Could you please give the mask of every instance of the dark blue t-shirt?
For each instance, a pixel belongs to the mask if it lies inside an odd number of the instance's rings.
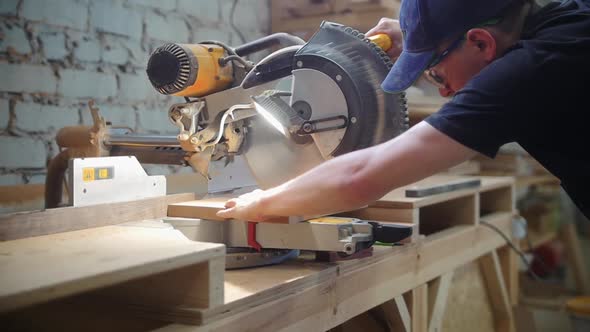
[[[590,0],[572,0],[564,2],[552,2],[527,18],[520,41],[470,80],[467,85],[436,113],[426,119],[429,124],[462,144],[487,156],[494,157],[501,145],[511,142],[517,142],[550,171],[562,181],[562,186],[586,216],[590,218],[590,124],[587,120],[590,115]]]

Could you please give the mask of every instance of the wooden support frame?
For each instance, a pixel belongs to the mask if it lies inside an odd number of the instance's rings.
[[[329,265],[324,264],[310,265],[300,262],[293,262],[287,265],[225,273],[225,302],[205,309],[198,308],[197,302],[167,310],[146,306],[134,306],[133,316],[138,316],[138,321],[162,320],[161,331],[255,330],[259,331],[292,330],[328,330],[379,305],[397,310],[387,310],[391,316],[388,320],[410,331],[426,331],[439,325],[436,318],[444,313],[445,291],[455,269],[506,245],[503,238],[490,229],[479,224],[480,219],[493,224],[506,234],[510,234],[513,214],[509,198],[496,200],[494,195],[482,195],[499,188],[510,188],[514,184],[508,179],[489,179],[479,189],[454,192],[448,195],[417,199],[400,198],[396,203],[383,202],[374,207],[395,209],[418,219],[423,208],[450,200],[464,203],[469,213],[461,214],[467,217],[448,221],[449,228],[434,233],[402,247],[375,247],[373,256],[357,260],[344,261]],[[498,210],[480,217],[480,203],[482,199],[492,206]],[[495,280],[487,283],[503,283],[505,278],[502,269],[493,267],[498,270]],[[239,294],[231,294],[232,287],[247,290]],[[263,279],[263,283],[256,285],[246,281]],[[178,323],[168,325],[164,321],[173,321]],[[500,257],[494,259],[500,266]],[[201,324],[196,326],[182,324]]]
[[[394,254],[385,249],[376,251],[373,257],[365,258],[359,261],[349,261],[296,280],[300,287],[290,288],[288,292],[268,291],[251,298],[247,298],[207,310],[185,310],[170,313],[162,318],[182,320],[188,323],[205,324],[200,327],[195,326],[191,328],[181,325],[171,325],[162,331],[199,331],[249,329],[265,331],[288,327],[294,330],[327,330],[341,324],[347,320],[387,301],[411,290],[489,252],[505,245],[504,240],[493,231],[483,226],[460,225],[428,237],[423,241],[401,248]],[[511,230],[512,213],[500,213],[486,218],[506,233]],[[242,271],[250,278],[257,278],[257,271]],[[226,283],[232,283],[232,275],[226,273]],[[417,299],[424,298],[423,293],[416,293]],[[153,313],[149,313],[149,317],[156,318]],[[283,317],[278,322],[274,317]],[[427,325],[425,316],[423,326]],[[428,310],[426,302],[424,312]],[[368,287],[367,280],[371,281]]]
[[[427,332],[428,328],[428,288],[427,284],[422,284],[403,295],[405,300],[411,317],[411,332]]]
[[[428,283],[428,332],[440,332],[442,327],[442,323],[450,287],[454,273],[453,271],[446,273]]]
[[[486,283],[486,286],[491,303],[497,331],[504,331],[511,332],[515,330],[512,307],[501,266],[498,256],[495,250],[482,256],[479,260],[480,267]]]

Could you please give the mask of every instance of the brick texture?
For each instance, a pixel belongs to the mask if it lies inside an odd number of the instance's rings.
[[[29,42],[23,29],[17,26],[6,25],[2,28],[4,35],[4,40],[0,42],[0,52],[9,50],[21,54],[29,54],[32,50]]]
[[[16,124],[18,129],[30,132],[54,132],[63,127],[77,125],[80,117],[78,108],[61,106],[43,105],[32,103],[17,103],[15,107]]]
[[[54,94],[56,91],[57,79],[50,67],[37,65],[17,64],[12,64],[0,63],[0,71],[3,77],[0,81],[0,91],[14,92],[35,93],[41,92],[43,93]]]
[[[91,23],[92,27],[100,31],[112,33],[127,36],[136,39],[140,39],[142,31],[142,17],[140,13],[130,10],[119,5],[118,2],[107,0],[103,0],[101,1],[93,1],[91,4]]]
[[[88,13],[87,3],[83,1],[61,0],[54,0],[50,1],[42,0],[23,0],[21,15],[24,18],[33,21],[38,21],[52,25],[61,26],[72,28],[79,30],[85,30],[87,25]]]
[[[114,97],[117,93],[116,76],[102,73],[87,71],[65,69],[60,72],[61,80],[60,80],[58,89],[60,94],[66,97],[81,98],[89,98],[104,99],[110,97]]]
[[[4,131],[8,126],[9,121],[10,117],[9,110],[9,100],[5,99],[0,99],[0,132]]]
[[[5,168],[11,168],[15,169],[22,168],[44,168],[45,166],[47,155],[46,149],[44,144],[41,140],[25,137],[0,136],[0,149],[3,153],[0,153],[0,167]]]
[[[45,34],[40,34],[39,38],[41,41],[43,49],[43,53],[48,60],[59,60],[65,58],[69,52],[66,48],[66,41],[64,33],[43,33]]]
[[[235,46],[267,34],[270,11],[267,0],[238,0],[234,14],[230,15],[234,0],[205,1],[200,0],[0,0],[0,106],[0,185],[44,182],[47,159],[55,155],[58,149],[54,140],[56,131],[65,126],[93,123],[87,107],[88,99],[94,99],[106,120],[118,126],[127,126],[140,133],[175,135],[179,130],[169,122],[167,114],[170,105],[183,99],[176,97],[162,96],[151,87],[145,71],[150,52],[165,42],[197,42],[205,40],[219,40]],[[179,171],[178,167],[149,165],[153,174]],[[14,104],[14,109],[10,110],[10,99]]]

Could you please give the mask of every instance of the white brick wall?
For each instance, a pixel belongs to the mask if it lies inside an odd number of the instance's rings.
[[[61,128],[66,126],[70,126],[78,123],[80,117],[79,108],[73,107],[46,105],[42,105],[34,103],[18,103],[15,105],[16,125],[18,129],[29,132],[55,132]]]
[[[25,137],[0,136],[0,146],[2,149],[2,153],[0,153],[0,167],[9,169],[10,168],[44,168],[45,166],[47,155],[46,148],[42,140]]]
[[[141,14],[123,7],[117,2],[109,0],[103,0],[99,1],[92,1],[91,6],[91,26],[97,30],[127,36],[138,40],[141,38],[142,28],[142,19]]]
[[[214,39],[238,45],[242,42],[233,26],[238,26],[245,41],[267,34],[269,11],[267,0],[239,0],[233,20],[228,14],[234,0],[211,1],[207,0],[0,0],[0,185],[11,185],[23,183],[43,183],[45,176],[46,161],[58,152],[54,137],[57,130],[66,126],[92,123],[87,105],[89,99],[94,99],[106,120],[118,126],[126,126],[143,133],[177,134],[177,128],[168,121],[167,112],[170,105],[183,99],[159,95],[151,86],[144,71],[151,51],[166,42],[173,41],[186,43]],[[155,166],[150,169],[155,172],[177,171],[179,167]],[[11,99],[15,108],[10,112]]]
[[[15,64],[0,63],[0,73],[2,73],[2,78],[0,81],[0,91],[34,93],[42,92],[40,93],[54,94],[56,91],[57,83],[57,79],[50,67],[37,65]]]
[[[146,33],[155,39],[157,39],[168,42],[175,42],[184,43],[188,42],[189,33],[187,25],[185,21],[181,17],[169,15],[166,16],[150,13],[146,17],[146,22],[150,22],[146,26]]]
[[[128,127],[135,130],[137,122],[136,119],[136,111],[133,107],[127,106],[122,106],[117,105],[113,106],[105,106],[99,107],[100,111],[100,115],[106,120],[104,121],[111,122],[114,126],[123,127]],[[83,124],[89,125],[93,124],[92,118],[90,112],[85,110],[82,114],[82,120]]]
[[[139,121],[138,126],[140,130],[148,132],[156,132],[166,134],[178,134],[178,129],[168,118],[168,106],[163,106],[155,109],[140,108],[138,109]]]
[[[40,34],[39,39],[41,40],[44,56],[49,60],[57,60],[62,59],[68,54],[68,50],[66,48],[66,41],[64,33],[55,32],[51,33],[44,33]]]
[[[98,100],[116,96],[117,92],[116,75],[88,71],[65,69],[60,71],[61,78],[58,87],[58,93],[65,97],[82,98],[94,98]]]
[[[99,62],[101,58],[101,54],[103,50],[102,47],[97,39],[87,38],[83,38],[77,42],[77,46],[74,50],[74,55],[76,59],[81,62]]]
[[[183,0],[178,0],[178,7],[179,11],[187,14],[202,20],[206,23],[213,24],[218,23],[220,18],[220,14],[219,1],[205,1]]]
[[[10,117],[9,110],[9,100],[5,99],[0,99],[0,132],[4,131],[8,126],[9,121]]]
[[[11,186],[18,185],[23,183],[23,178],[22,174],[17,174],[12,173],[8,174],[4,174],[0,175],[0,186]]]
[[[140,6],[145,6],[160,9],[163,11],[174,11],[176,8],[176,1],[172,0],[129,0],[129,3],[132,4]],[[193,2],[199,2],[197,1],[199,0],[195,1]]]
[[[41,21],[53,25],[67,27],[79,30],[85,30],[87,25],[88,15],[88,11],[87,6],[83,2],[68,0],[54,0],[50,1],[44,0],[23,0],[21,12],[21,16],[26,19],[33,21]]]
[[[6,25],[0,30],[4,32],[4,39],[0,43],[0,52],[10,50],[20,54],[27,54],[31,52],[30,44],[23,29],[14,26]]]

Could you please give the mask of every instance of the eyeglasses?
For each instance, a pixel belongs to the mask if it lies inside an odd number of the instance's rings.
[[[425,71],[425,76],[427,80],[438,88],[445,89],[444,79],[438,75],[434,69],[432,69],[454,50],[459,47],[466,37],[465,33],[461,37],[456,40],[445,50],[438,55],[435,55],[432,60],[427,67]],[[475,26],[477,28],[494,25],[498,24],[503,21],[503,17],[496,17]]]
[[[444,79],[438,75],[434,69],[431,69],[441,62],[454,50],[458,48],[462,43],[466,37],[463,34],[459,39],[455,40],[450,46],[438,55],[435,55],[425,71],[425,76],[429,82],[439,88],[445,88]]]

